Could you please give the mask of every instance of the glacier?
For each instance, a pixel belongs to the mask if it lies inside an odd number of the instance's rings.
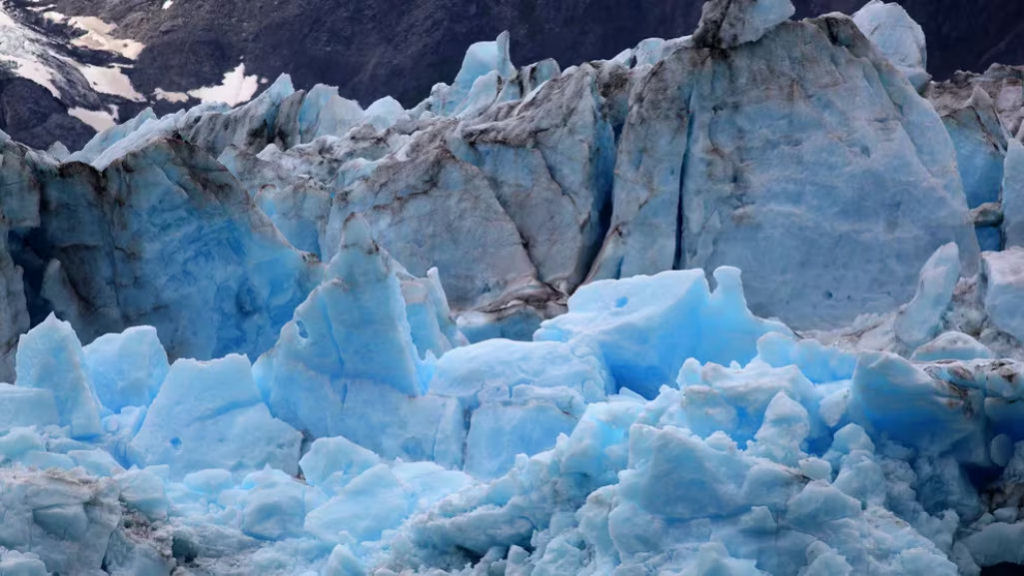
[[[1005,66],[932,83],[920,29],[898,5],[873,0],[851,17],[836,13],[794,22],[789,0],[710,0],[693,36],[647,40],[608,59],[563,68],[551,59],[517,68],[508,34],[469,47],[459,74],[408,111],[390,97],[364,107],[326,86],[296,91],[286,75],[242,107],[208,104],[161,117],[150,111],[99,134],[79,151],[41,151],[0,136],[0,379],[0,435],[0,574],[145,576],[251,574],[534,576],[577,574],[980,575],[1024,567],[1024,171],[1024,69]]]

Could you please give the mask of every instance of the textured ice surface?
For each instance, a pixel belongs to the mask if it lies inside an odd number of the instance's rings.
[[[456,78],[409,111],[390,98],[362,107],[323,85],[304,93],[283,76],[245,106],[206,105],[158,119],[151,111],[103,133],[77,154],[43,153],[0,138],[0,357],[8,384],[0,384],[0,574],[168,575],[172,574],[553,576],[571,574],[980,575],[982,568],[1023,561],[1024,403],[1024,251],[1019,244],[1024,166],[1010,70],[1001,69],[919,91],[924,66],[919,30],[897,6],[871,3],[853,20],[836,14],[794,23],[786,0],[711,1],[694,37],[648,40],[609,59],[562,69],[551,60],[517,68],[506,35],[471,46]]]
[[[183,359],[167,367],[151,328],[102,337],[83,351],[69,325],[51,318],[22,340],[18,376],[48,385],[0,387],[0,404],[18,411],[17,425],[0,435],[0,481],[5,512],[0,560],[22,569],[67,573],[160,574],[201,565],[205,573],[317,574],[601,574],[645,571],[690,574],[977,574],[979,567],[1018,561],[1010,545],[1021,531],[1019,479],[1024,478],[1024,415],[1019,409],[1024,365],[1011,359],[993,360],[990,349],[952,327],[970,304],[947,293],[960,268],[954,244],[939,249],[922,272],[918,296],[881,326],[895,350],[907,350],[902,318],[927,319],[917,326],[943,332],[907,359],[887,350],[858,350],[803,339],[780,322],[760,319],[747,309],[738,269],[719,268],[712,289],[702,271],[677,271],[584,285],[569,302],[567,314],[545,322],[531,343],[494,339],[466,346],[443,308],[428,308],[434,335],[447,334],[443,348],[417,347],[409,310],[444,300],[407,297],[439,288],[438,280],[413,278],[373,240],[365,221],[353,216],[324,278],[254,368],[241,354],[205,362]],[[1013,295],[1016,250],[984,256],[988,322],[1014,316],[993,305]],[[103,415],[103,428],[87,436],[76,430],[84,407]],[[117,413],[94,399],[101,389],[124,404]],[[112,390],[111,378],[131,386]]]

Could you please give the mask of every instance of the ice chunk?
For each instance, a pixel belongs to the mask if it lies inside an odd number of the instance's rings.
[[[401,283],[402,293],[406,307],[406,317],[410,325],[412,338],[421,356],[425,358],[429,352],[437,358],[452,349],[469,343],[454,320],[437,268],[428,269],[426,278],[418,278],[400,268],[395,272]]]
[[[769,332],[757,341],[758,359],[774,367],[796,365],[806,377],[816,383],[825,383],[848,379],[852,376],[856,363],[856,356],[850,352],[834,347],[826,346],[815,340],[809,339],[797,339],[778,332]]]
[[[886,433],[893,439],[929,452],[937,453],[950,448],[958,441],[978,431],[984,424],[984,418],[971,407],[978,399],[972,399],[958,389],[936,380],[923,370],[896,355],[880,352],[861,354],[852,383],[851,411],[855,420],[876,433]]]
[[[806,409],[783,392],[779,392],[768,405],[764,415],[764,423],[755,435],[754,440],[748,447],[747,451],[754,455],[763,455],[774,461],[791,466],[796,466],[806,455],[803,451],[803,445],[810,433],[809,415]]]
[[[0,438],[0,453],[6,460],[16,460],[25,454],[32,451],[42,451],[46,448],[41,437],[30,428],[19,427],[12,429]]]
[[[926,362],[942,360],[961,360],[984,359],[992,358],[993,354],[991,350],[969,335],[958,332],[945,332],[929,342],[918,347],[914,352],[911,359],[920,362]]]
[[[677,381],[682,393],[677,406],[686,418],[680,422],[699,435],[706,437],[717,431],[727,432],[733,440],[741,442],[753,439],[758,431],[764,424],[768,407],[779,394],[811,407],[815,407],[817,394],[813,386],[797,368],[790,366],[776,369],[753,363],[742,369],[725,367],[715,364],[708,364],[702,367],[696,360],[688,360],[681,369]],[[662,398],[668,397],[663,391]]]
[[[168,464],[173,476],[179,478],[189,473],[210,468],[223,468],[238,474],[259,469],[268,464],[292,474],[296,473],[301,435],[286,424],[272,417],[263,402],[253,381],[249,362],[244,356],[233,355],[214,361],[179,360],[173,364],[137,435],[131,441],[128,448],[130,461],[139,465]]]
[[[478,42],[471,45],[466,52],[460,69],[451,87],[442,86],[439,92],[431,96],[436,101],[432,107],[441,115],[453,115],[466,110],[473,100],[485,99],[489,103],[497,97],[499,84],[515,76],[517,71],[510,58],[509,51],[509,33],[505,30],[493,41]]]
[[[0,432],[4,432],[18,426],[30,426],[34,425],[43,426],[60,423],[57,408],[53,393],[49,390],[29,388],[0,383]]]
[[[298,114],[299,129],[302,143],[310,142],[321,136],[328,135],[340,136],[356,125],[363,118],[363,111],[357,102],[340,97],[337,88],[317,84],[306,94]]]
[[[406,112],[400,103],[389,95],[377,100],[367,107],[364,113],[366,120],[375,128],[379,131],[385,130],[396,124],[399,120],[406,116]]]
[[[1021,312],[1024,308],[1024,247],[1013,247],[1001,252],[988,252],[983,255],[984,273],[987,279],[987,288],[985,294],[985,307],[991,321],[1002,330],[1012,335],[1020,341],[1024,341],[1024,316]]]
[[[774,27],[790,18],[796,11],[790,0],[710,0],[703,4],[701,18],[694,36],[694,42],[701,46],[720,48],[733,48],[745,43],[755,42]]]
[[[0,528],[0,538],[7,549],[38,556],[46,566],[46,571],[75,576],[83,576],[100,571],[110,537],[120,518],[120,507],[117,488],[112,481],[83,478],[63,471],[30,472],[14,469],[2,469],[0,473],[0,507],[4,512],[4,520]],[[4,552],[0,564],[9,557]]]
[[[90,450],[74,450],[68,451],[67,455],[73,459],[76,466],[81,467],[91,475],[99,477],[110,477],[125,471],[123,468],[107,451],[100,449],[94,449]]]
[[[453,464],[462,448],[462,415],[453,399],[423,396],[430,376],[430,365],[421,359],[413,339],[395,263],[371,238],[366,222],[355,215],[347,220],[342,247],[327,267],[326,279],[295,312],[293,320],[283,328],[277,345],[257,361],[253,374],[274,416],[316,437],[343,436],[386,457],[425,458]]]
[[[308,511],[312,510],[324,500],[322,494],[279,470],[266,469],[247,476],[241,487],[247,491],[242,500],[242,531],[248,535],[265,540],[276,540],[302,535],[304,520]]]
[[[118,412],[126,406],[148,406],[156,395],[169,367],[166,353],[160,342],[155,328],[147,326],[128,328],[122,334],[109,334],[100,337],[84,348],[86,366],[96,394],[103,406],[114,412]]]
[[[756,356],[756,341],[767,332],[789,332],[781,323],[759,319],[748,311],[743,294],[739,270],[723,267],[715,271],[716,289],[711,293],[702,270],[666,272],[650,277],[640,276],[615,282],[602,281],[583,286],[569,299],[569,313],[544,323],[534,337],[540,341],[560,341],[590,345],[600,350],[618,385],[652,398],[661,386],[672,383],[687,357],[726,365],[734,361],[745,363]]]
[[[198,493],[215,496],[234,485],[231,474],[228,470],[220,469],[207,469],[187,474],[183,479],[183,484],[188,488]]]
[[[955,243],[949,243],[938,249],[925,264],[920,273],[917,291],[912,301],[898,313],[895,322],[896,335],[900,340],[911,348],[915,348],[927,342],[937,335],[942,323],[942,316],[951,303],[954,290],[961,273],[959,249]]]
[[[108,149],[138,130],[147,122],[156,120],[157,116],[151,108],[147,108],[128,121],[107,129],[99,133],[88,142],[82,150],[71,155],[67,160],[88,163],[93,162]]]
[[[902,6],[896,2],[886,3],[881,0],[871,0],[853,15],[853,19],[857,26],[906,77],[918,91],[922,91],[931,78],[926,69],[927,55],[925,34],[919,24],[913,20]]]
[[[467,484],[469,477],[459,472],[447,471],[432,463],[397,464],[392,467],[382,463],[367,470],[354,479],[333,498],[307,515],[305,529],[327,542],[341,542],[350,537],[360,541],[371,541],[379,539],[384,530],[398,527],[401,522],[412,513],[426,507]]]
[[[311,485],[325,488],[342,486],[350,480],[379,463],[380,459],[376,454],[351,442],[343,437],[321,438],[314,441],[299,463],[306,481]]]
[[[675,428],[657,429],[636,424],[630,431],[630,469],[621,474],[621,491],[624,496],[640,504],[645,510],[672,518],[683,520],[702,517],[710,507],[722,514],[733,514],[744,508],[743,483],[752,466],[731,446],[712,446],[685,430]],[[656,487],[670,485],[677,487],[670,493],[663,492]]]
[[[806,528],[817,527],[824,523],[836,521],[859,515],[861,511],[861,504],[855,499],[844,494],[839,490],[823,481],[815,481],[809,483],[787,503],[786,521],[797,528]]]
[[[99,416],[99,408],[93,395],[82,348],[77,336],[69,323],[60,321],[52,313],[45,321],[20,338],[16,359],[16,368],[18,373],[17,386],[51,391],[56,404],[59,423],[63,426],[69,426],[72,436],[78,438],[97,436],[102,432]]]
[[[139,512],[153,520],[163,519],[167,516],[169,505],[164,489],[164,480],[152,471],[133,469],[117,475],[115,479],[120,489],[120,497],[125,503],[128,508]]]
[[[430,386],[432,394],[457,397],[464,408],[469,425],[464,452],[464,470],[477,477],[495,477],[510,469],[518,453],[530,455],[552,448],[559,434],[572,432],[587,403],[601,400],[614,389],[614,383],[599,354],[583,345],[572,345],[559,342],[516,342],[497,339],[454,350],[441,358]]]

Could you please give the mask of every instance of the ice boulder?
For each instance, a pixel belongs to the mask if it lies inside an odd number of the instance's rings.
[[[582,287],[569,299],[569,313],[544,323],[534,338],[539,341],[559,341],[590,346],[600,351],[619,388],[628,388],[647,397],[654,397],[661,386],[673,383],[684,361],[689,358],[728,365],[732,362],[747,363],[756,355],[757,340],[768,332],[790,332],[782,323],[757,318],[746,307],[739,270],[723,266],[715,271],[716,289],[712,292],[702,270],[664,272],[654,276],[640,276],[619,281],[599,281]]]
[[[80,341],[69,323],[61,321],[51,314],[45,321],[20,338],[16,357],[17,385],[25,388],[51,391],[56,404],[59,423],[63,426],[69,426],[72,437],[81,438],[97,436],[102,432],[99,415],[99,406],[93,394],[85,358]]]
[[[104,407],[117,413],[126,406],[148,406],[155,397],[169,369],[167,354],[160,342],[156,329],[148,326],[130,328],[119,334],[110,334],[99,337],[83,349],[87,370],[97,396]]]
[[[191,472],[212,468],[223,468],[237,474],[260,469],[267,464],[292,474],[297,472],[301,434],[283,422],[271,416],[253,381],[250,364],[244,356],[231,355],[214,361],[179,360],[173,364],[138,433],[129,443],[128,451],[130,462],[143,467],[156,464],[169,465],[172,476],[180,478]]]
[[[896,2],[888,3],[878,0],[871,0],[853,15],[853,19],[857,26],[906,77],[918,91],[924,90],[931,78],[926,69],[927,55],[925,34],[919,24],[913,20],[902,6]]]
[[[1024,247],[1012,247],[1002,252],[988,252],[983,255],[984,273],[987,279],[987,288],[985,294],[985,308],[993,324],[1013,336],[1020,341],[1024,341],[1024,278]]]
[[[796,11],[790,0],[711,0],[703,4],[701,18],[694,36],[694,42],[701,46],[721,48],[733,48],[742,44],[757,41],[768,31],[791,17]]]
[[[925,264],[920,273],[917,291],[912,301],[898,312],[894,326],[896,334],[900,341],[912,348],[916,348],[936,336],[941,327],[943,315],[951,303],[954,291],[961,272],[959,251],[956,243],[949,243],[938,249]]]

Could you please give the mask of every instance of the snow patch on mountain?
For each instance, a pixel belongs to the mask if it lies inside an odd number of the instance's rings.
[[[197,99],[204,103],[222,103],[233,106],[247,102],[255,95],[259,88],[258,76],[252,75],[245,75],[245,63],[240,63],[236,68],[224,74],[223,81],[220,85],[197,88],[187,92],[188,95]]]

